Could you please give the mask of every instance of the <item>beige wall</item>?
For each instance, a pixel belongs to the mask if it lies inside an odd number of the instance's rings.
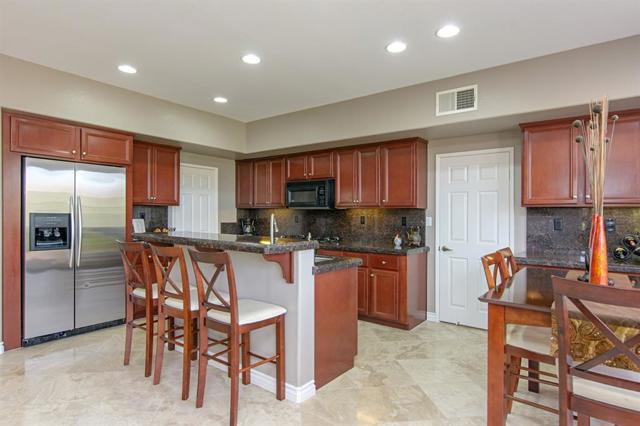
[[[428,128],[466,121],[487,119],[585,104],[590,99],[607,94],[612,100],[640,96],[640,36],[629,38],[493,68],[330,105],[252,122],[247,127],[247,151],[254,152],[401,131]],[[464,86],[478,83],[478,111],[439,117],[434,116],[436,91]]]
[[[435,188],[435,160],[437,154],[509,147],[514,147],[514,204],[515,208],[514,227],[514,236],[513,247],[516,252],[526,249],[526,209],[520,206],[521,198],[521,190],[520,181],[521,171],[520,162],[522,146],[522,137],[519,131],[483,134],[459,138],[438,139],[429,141],[428,150],[428,203],[427,216],[433,216],[433,227],[426,227],[426,243],[431,249],[428,255],[428,312],[435,312],[436,301],[435,296],[436,283],[435,278],[435,261],[437,250],[435,239],[435,227],[437,223]]]

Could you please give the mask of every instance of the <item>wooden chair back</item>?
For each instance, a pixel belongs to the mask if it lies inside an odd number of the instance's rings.
[[[508,246],[497,251],[502,257],[509,277],[513,276],[519,269],[512,251]]]
[[[189,248],[189,252],[193,266],[198,292],[201,318],[206,318],[208,311],[214,310],[230,314],[230,327],[238,327],[237,291],[233,266],[229,253],[222,251],[200,251]],[[229,296],[227,301],[215,286],[222,272],[226,271]],[[213,272],[208,279],[202,269],[202,265],[209,265],[213,267]]]
[[[125,274],[126,291],[128,296],[136,288],[141,288],[145,289],[145,294],[151,294],[151,270],[149,262],[149,251],[143,242],[124,242],[115,240],[119,247]]]
[[[487,284],[489,289],[494,289],[498,281],[498,273],[500,276],[500,282],[504,282],[509,277],[503,257],[499,252],[495,252],[482,256],[481,260],[483,267]]]
[[[624,355],[633,363],[640,368],[640,355],[636,354],[633,348],[640,343],[640,333],[623,341],[614,332],[605,322],[599,313],[595,312],[593,306],[589,307],[585,302],[597,303],[598,310],[602,311],[603,307],[614,308],[640,308],[640,290],[619,288],[595,285],[554,276],[553,282],[556,316],[558,323],[559,368],[560,398],[561,416],[565,416],[565,422],[569,421],[572,410],[580,412],[576,404],[569,404],[572,399],[572,376],[618,388],[640,392],[640,383],[617,376],[609,375],[600,371],[594,373],[592,369],[619,355]],[[568,308],[569,301],[573,303],[586,319],[612,344],[613,348],[584,362],[575,366],[571,354],[571,327]],[[599,406],[608,406],[607,410],[615,416],[616,407],[599,401]],[[614,421],[618,424],[626,424],[626,421],[622,422]],[[634,414],[640,416],[640,410]]]
[[[182,246],[159,246],[151,244],[152,257],[154,264],[158,288],[158,297],[159,303],[166,304],[167,299],[175,299],[182,302],[185,312],[188,312],[191,305],[190,288],[189,281],[184,253]],[[177,283],[171,276],[174,267],[178,269],[181,282]]]

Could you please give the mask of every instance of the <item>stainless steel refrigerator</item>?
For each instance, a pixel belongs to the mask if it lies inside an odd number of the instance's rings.
[[[116,240],[125,238],[125,168],[33,158],[24,158],[23,166],[23,338],[28,339],[113,321],[124,318],[124,274]]]

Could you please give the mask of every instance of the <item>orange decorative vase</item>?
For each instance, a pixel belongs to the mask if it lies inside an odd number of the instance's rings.
[[[604,224],[604,220],[602,216],[595,213],[592,218],[592,226],[590,238],[590,246],[591,250],[590,257],[590,267],[589,282],[593,284],[602,285],[608,285],[608,257],[606,239]]]

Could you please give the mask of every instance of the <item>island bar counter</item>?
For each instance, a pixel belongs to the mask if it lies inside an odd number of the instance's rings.
[[[249,298],[279,305],[287,309],[285,320],[285,351],[286,399],[295,402],[301,402],[313,396],[316,390],[316,346],[325,344],[315,338],[316,321],[321,319],[316,316],[316,291],[314,271],[314,257],[318,242],[278,239],[271,245],[269,237],[247,236],[185,232],[133,234],[134,239],[154,243],[171,243],[184,246],[190,285],[196,286],[187,247],[205,247],[225,250],[230,254],[235,270],[238,298]],[[251,343],[256,353],[271,354],[275,345],[275,332],[271,327],[252,332]],[[271,365],[264,365],[252,370],[252,383],[275,393],[275,368]],[[220,290],[226,290],[226,274],[220,274]],[[351,306],[354,321],[358,318],[354,302]],[[349,356],[356,356],[352,347]],[[358,264],[352,264],[350,268],[357,268]],[[212,271],[203,271],[207,275]],[[355,273],[348,276],[355,278]],[[339,339],[343,336],[332,336]]]

